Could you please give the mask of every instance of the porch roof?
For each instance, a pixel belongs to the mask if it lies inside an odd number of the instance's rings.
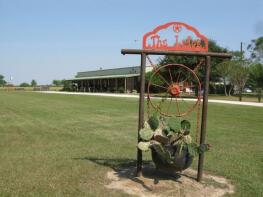
[[[134,74],[118,75],[112,75],[102,76],[98,76],[82,77],[77,77],[72,79],[68,79],[68,81],[72,81],[85,80],[100,79],[105,79],[120,78],[125,78],[138,76],[141,74],[137,73],[139,74]]]

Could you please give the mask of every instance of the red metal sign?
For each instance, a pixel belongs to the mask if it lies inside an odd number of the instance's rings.
[[[184,23],[178,22],[171,22],[166,24],[159,26],[152,31],[147,33],[143,36],[143,49],[161,50],[176,51],[192,51],[207,52],[208,50],[208,40],[204,35],[200,34],[198,30],[195,28],[191,26]]]

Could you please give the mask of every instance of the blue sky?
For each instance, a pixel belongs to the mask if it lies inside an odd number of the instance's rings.
[[[123,48],[141,48],[141,42],[143,34],[164,23],[175,21],[180,21],[196,27],[201,33],[214,40],[221,46],[234,50],[239,50],[241,40],[246,45],[253,39],[263,35],[263,16],[262,12],[263,0],[193,0],[175,1],[135,0],[131,1],[125,0],[22,0],[0,0],[0,74],[4,75],[7,81],[13,75],[13,83],[29,82],[35,78],[39,84],[49,84],[54,79],[73,78],[77,71],[95,70],[101,67],[107,68],[133,66],[140,65],[140,56],[124,56],[119,52]]]

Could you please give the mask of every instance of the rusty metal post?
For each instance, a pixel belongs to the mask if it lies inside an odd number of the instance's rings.
[[[169,55],[186,56],[193,56],[204,57],[208,56],[222,58],[231,58],[232,56],[232,54],[228,53],[224,53],[206,52],[198,52],[184,51],[176,51],[158,50],[154,50],[136,49],[122,49],[121,52],[123,54],[140,54],[144,53],[147,55]]]
[[[211,58],[210,56],[206,56],[206,60],[205,75],[205,80],[203,96],[202,116],[201,125],[200,144],[205,144],[206,132],[207,112],[208,104],[208,100],[209,84],[210,76],[211,62]],[[202,180],[203,170],[204,157],[204,153],[200,154],[199,155],[198,164],[198,168],[197,181],[199,182]]]
[[[141,60],[140,77],[140,89],[139,106],[139,113],[138,130],[138,142],[140,142],[140,138],[139,133],[140,129],[143,128],[144,120],[144,103],[145,85],[145,77],[146,59],[146,55],[147,54],[143,53],[141,55]],[[137,176],[141,176],[142,172],[142,152],[141,150],[137,148]]]

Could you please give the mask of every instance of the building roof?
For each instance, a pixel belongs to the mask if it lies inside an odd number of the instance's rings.
[[[85,77],[81,77],[70,79],[68,80],[71,81],[86,80],[91,79],[89,80],[94,79],[104,79],[119,78],[126,78],[131,77],[138,76],[141,74],[130,74],[126,75],[113,75],[97,76]]]
[[[104,69],[96,70],[94,71],[78,72],[74,79],[68,79],[71,80],[75,80],[94,79],[98,79],[113,78],[117,78],[130,77],[139,76],[140,74],[140,67],[138,66],[134,67],[126,67],[122,68]],[[147,67],[146,71],[150,70]]]
[[[93,71],[79,72],[77,73],[76,78],[83,77],[105,76],[110,75],[117,75],[134,74],[139,74],[140,72],[140,67],[127,67],[123,68],[119,68],[107,69],[102,69]]]

